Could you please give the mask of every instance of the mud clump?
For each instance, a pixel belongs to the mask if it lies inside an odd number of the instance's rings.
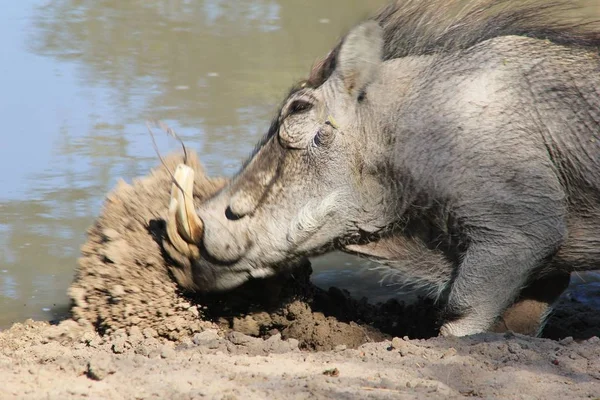
[[[164,257],[160,239],[164,234],[164,221],[171,182],[167,168],[172,171],[183,158],[173,155],[165,160],[165,165],[154,170],[147,176],[136,180],[130,185],[121,181],[107,197],[101,214],[87,231],[88,240],[82,247],[75,278],[68,292],[73,304],[71,312],[73,319],[79,322],[92,324],[100,333],[109,334],[121,329],[129,330],[134,327],[153,330],[159,336],[177,340],[203,330],[211,324],[201,320],[202,309],[179,295],[177,286],[169,275],[169,264]],[[189,163],[197,172],[194,193],[198,203],[225,185],[226,180],[206,178],[195,154],[190,154]]]

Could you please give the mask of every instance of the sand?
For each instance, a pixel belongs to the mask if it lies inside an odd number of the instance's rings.
[[[199,297],[180,291],[175,278],[185,279],[185,274],[164,255],[161,245],[164,234],[164,222],[171,180],[163,165],[130,184],[121,181],[107,197],[103,210],[89,231],[69,294],[73,303],[70,319],[52,322],[26,321],[0,333],[0,399],[69,399],[82,398],[133,399],[162,398],[177,399],[210,398],[220,399],[307,398],[532,398],[557,399],[600,398],[600,313],[566,294],[540,339],[521,335],[488,333],[465,338],[437,338],[437,307],[425,298],[410,306],[396,301],[373,305],[336,288],[321,290],[310,283],[311,266],[307,259],[295,266],[290,274],[263,281],[253,281],[232,293]],[[189,162],[196,171],[195,200],[199,202],[226,184],[226,180],[206,178],[194,153]],[[182,157],[175,154],[168,157],[166,164],[172,171]]]

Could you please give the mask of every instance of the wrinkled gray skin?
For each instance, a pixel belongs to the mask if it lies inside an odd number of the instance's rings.
[[[337,56],[335,71],[321,86],[292,92],[280,111],[277,129],[264,139],[251,159],[227,187],[196,210],[205,227],[200,259],[191,259],[196,289],[206,291],[232,289],[252,277],[267,277],[299,258],[338,249],[379,259],[391,271],[422,286],[430,286],[432,294],[448,303],[441,335],[467,335],[489,330],[526,285],[539,278],[599,267],[600,244],[600,59],[593,52],[511,35],[490,39],[458,53],[406,57],[382,62],[382,29],[372,20],[356,27],[347,35]]]

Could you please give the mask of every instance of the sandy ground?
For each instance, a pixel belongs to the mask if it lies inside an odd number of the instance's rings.
[[[511,334],[484,334],[466,338],[437,338],[437,307],[426,299],[409,306],[395,301],[374,305],[353,298],[336,287],[324,292],[310,284],[311,265],[304,260],[287,274],[267,281],[253,281],[234,292],[217,296],[199,297],[181,292],[175,280],[186,280],[186,273],[170,262],[163,251],[164,219],[171,181],[164,166],[129,185],[122,182],[108,195],[103,211],[89,231],[75,279],[69,291],[73,304],[70,319],[54,323],[27,321],[0,333],[0,399],[151,399],[376,398],[453,398],[462,397],[516,399],[600,399],[600,311],[578,301],[577,293],[566,293],[544,332],[545,339]],[[223,185],[225,181],[207,179],[194,155],[189,163],[196,169],[195,200],[199,202]],[[182,159],[174,154],[165,163],[172,169]]]
[[[600,341],[596,338],[577,343],[571,339],[556,341],[511,335],[487,334],[461,339],[404,340],[400,338],[362,345],[353,350],[340,346],[334,351],[311,352],[298,350],[298,340],[284,340],[277,334],[265,340],[238,333],[225,334],[221,331],[208,329],[178,344],[155,338],[156,331],[117,332],[109,338],[102,338],[90,327],[82,327],[73,321],[66,321],[57,326],[32,321],[15,325],[0,336],[0,377],[0,399],[72,399],[86,397],[96,399],[193,399],[197,398],[236,399],[374,398],[378,399],[419,398],[424,399],[462,397],[516,399],[592,399],[600,397]]]

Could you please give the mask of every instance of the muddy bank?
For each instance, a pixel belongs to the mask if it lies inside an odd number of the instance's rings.
[[[150,398],[190,399],[195,398],[235,399],[290,398],[449,398],[464,397],[487,398],[595,398],[600,392],[600,312],[580,302],[577,294],[565,293],[544,334],[559,341],[510,334],[486,334],[465,338],[437,338],[437,307],[426,299],[408,306],[393,300],[376,306],[336,288],[321,290],[310,283],[311,267],[308,261],[299,262],[288,274],[266,280],[250,282],[232,293],[197,297],[180,291],[173,279],[182,272],[166,258],[161,247],[171,179],[162,166],[130,185],[122,182],[108,195],[103,211],[88,232],[88,242],[83,246],[76,277],[69,291],[73,304],[70,319],[54,323],[27,321],[0,333],[0,399]],[[199,202],[224,185],[225,180],[205,178],[195,156],[191,155],[196,174],[195,200]],[[174,154],[165,162],[171,170],[182,159]]]

